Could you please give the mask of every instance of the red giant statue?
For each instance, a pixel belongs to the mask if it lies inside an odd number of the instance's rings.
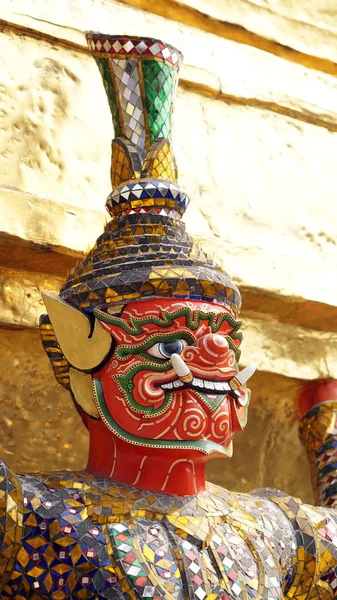
[[[68,276],[58,296],[44,296],[48,314],[41,317],[41,338],[58,381],[68,389],[90,435],[89,462],[84,472],[15,475],[1,462],[0,497],[0,598],[100,599],[166,600],[255,600],[293,598],[300,600],[327,600],[337,597],[337,476],[337,389],[333,383],[306,391],[301,400],[301,433],[309,455],[319,508],[304,505],[298,500],[272,489],[255,490],[251,495],[235,494],[205,482],[205,464],[213,457],[231,457],[233,435],[246,425],[250,393],[245,384],[255,369],[250,365],[240,371],[240,293],[230,277],[209,259],[186,232],[181,218],[189,201],[177,184],[177,169],[170,142],[172,104],[182,57],[178,50],[158,40],[88,33],[88,45],[99,67],[110,105],[116,136],[112,143],[111,178],[113,189],[106,203],[111,219],[93,248]]]

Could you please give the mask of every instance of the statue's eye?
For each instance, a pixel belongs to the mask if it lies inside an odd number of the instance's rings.
[[[176,340],[169,340],[171,341],[157,343],[155,344],[147,350],[148,354],[153,356],[159,358],[169,359],[173,354],[179,354],[188,344],[187,340],[181,339]]]

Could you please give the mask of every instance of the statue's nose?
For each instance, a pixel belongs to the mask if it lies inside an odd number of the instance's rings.
[[[229,346],[225,336],[219,333],[214,334],[212,333],[204,336],[200,338],[197,342],[197,347],[203,359],[211,364],[218,363],[226,356],[229,350]]]

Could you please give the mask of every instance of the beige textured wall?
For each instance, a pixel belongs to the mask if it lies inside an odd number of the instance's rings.
[[[337,10],[331,0],[294,2],[235,0],[226,3],[219,0],[152,1],[48,0],[3,0],[0,18],[0,81],[2,98],[0,112],[0,272],[1,402],[1,453],[13,468],[20,470],[75,468],[84,466],[87,438],[65,392],[54,383],[48,362],[41,349],[36,328],[39,314],[43,311],[40,290],[57,291],[67,271],[101,232],[105,217],[104,202],[109,190],[110,145],[113,132],[107,103],[97,67],[87,51],[83,34],[86,29],[160,37],[182,49],[185,57],[176,105],[173,141],[180,171],[180,183],[192,199],[186,218],[188,229],[201,239],[206,250],[217,255],[243,291],[245,330],[242,365],[255,361],[259,369],[252,384],[253,396],[249,426],[236,440],[234,458],[226,463],[214,461],[208,475],[218,483],[242,490],[269,484],[311,500],[308,466],[297,438],[296,407],[297,394],[308,382],[320,378],[337,377],[337,111]]]

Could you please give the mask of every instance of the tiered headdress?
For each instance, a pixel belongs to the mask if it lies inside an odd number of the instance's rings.
[[[177,169],[170,141],[172,110],[182,56],[180,51],[156,39],[105,35],[100,33],[88,32],[87,36],[88,44],[100,70],[110,106],[116,136],[112,143],[111,180],[114,191],[108,196],[106,207],[112,219],[85,258],[69,275],[60,295],[64,300],[84,311],[91,311],[93,307],[100,305],[110,311],[128,302],[152,298],[186,298],[216,303],[228,306],[236,317],[241,303],[239,291],[228,276],[204,254],[187,233],[181,219],[188,203],[186,195],[177,184]]]

